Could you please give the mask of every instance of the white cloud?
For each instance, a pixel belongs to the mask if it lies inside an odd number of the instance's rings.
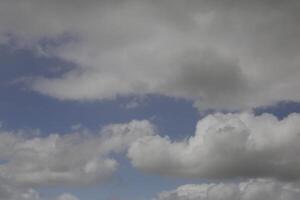
[[[252,178],[261,177],[272,177],[285,180],[295,180],[300,178],[300,164],[299,160],[300,150],[299,144],[300,140],[300,114],[292,114],[282,120],[278,120],[275,116],[268,114],[264,114],[260,116],[255,116],[251,113],[223,114],[218,113],[207,116],[198,122],[195,135],[182,141],[172,141],[167,137],[162,137],[158,135],[152,135],[140,138],[131,144],[128,152],[128,156],[134,166],[143,171],[167,176],[171,176],[195,178],[213,178],[217,179],[243,177],[248,177]]]
[[[43,136],[37,135],[33,136],[20,132],[21,133],[2,132],[0,135],[0,166],[0,178],[6,182],[10,182],[19,186],[26,187],[61,185],[80,185],[91,184],[106,181],[110,178],[118,167],[118,162],[110,155],[113,153],[124,153],[130,144],[138,138],[147,135],[153,134],[153,126],[147,121],[132,121],[127,124],[114,124],[104,127],[100,133],[94,134],[86,132],[62,135],[56,134],[51,134],[48,136]]]
[[[41,93],[61,99],[84,100],[100,100],[122,95],[159,94],[180,97],[194,100],[198,109],[215,108],[238,109],[271,104],[283,100],[299,101],[299,50],[299,0],[281,1],[238,1],[222,2],[215,0],[203,0],[181,1],[177,0],[145,1],[130,0],[120,1],[74,1],[64,0],[45,1],[29,0],[19,1],[0,1],[0,11],[4,17],[0,18],[0,41],[4,43],[13,38],[19,46],[31,48],[38,46],[38,40],[46,38],[57,41],[57,45],[37,47],[42,55],[53,56],[74,63],[77,67],[56,78],[33,77],[32,88]]]
[[[0,200],[43,200],[47,199],[60,200],[77,200],[79,199],[71,194],[66,193],[54,198],[41,196],[34,188],[38,187],[65,186],[79,186],[107,181],[112,177],[119,164],[112,154],[121,154],[125,153],[133,141],[143,136],[153,135],[155,131],[154,126],[147,121],[133,121],[122,124],[111,124],[106,126],[98,133],[92,133],[87,130],[62,135],[60,134],[52,134],[45,136],[38,133],[31,133],[23,131],[9,132],[2,130],[0,132]]]
[[[34,188],[37,186],[82,185],[106,181],[112,176],[118,165],[112,154],[121,154],[126,152],[134,167],[143,171],[168,176],[203,178],[214,178],[221,179],[243,177],[257,178],[266,177],[271,177],[287,181],[299,180],[300,168],[299,157],[300,153],[299,142],[300,114],[292,114],[280,121],[272,115],[266,114],[257,117],[250,113],[224,114],[216,113],[203,118],[198,122],[195,135],[182,141],[172,141],[167,137],[159,136],[154,126],[147,121],[135,121],[125,124],[113,124],[105,126],[99,133],[90,133],[86,131],[64,135],[54,134],[47,136],[25,134],[24,132],[9,132],[1,131],[0,138],[0,199],[9,200],[39,200],[43,199]],[[299,198],[299,191],[287,183],[260,179],[242,183],[228,183],[193,185],[182,186],[176,190],[163,193],[159,195],[159,200],[181,200],[207,199],[204,195],[209,194],[213,199],[226,200],[231,200],[235,198],[241,200],[264,200],[280,198],[290,200],[295,200]],[[56,200],[76,200],[71,194],[64,194],[53,199]]]
[[[166,191],[159,194],[156,200],[207,200],[211,199],[216,200],[284,200],[298,200],[300,197],[300,193],[299,189],[291,185],[279,182],[269,180],[257,179],[239,183],[217,183],[194,185],[185,185],[181,186],[174,190],[170,191]]]

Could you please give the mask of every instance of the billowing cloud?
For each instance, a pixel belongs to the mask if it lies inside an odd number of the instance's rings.
[[[0,22],[0,42],[16,44],[20,47],[35,49],[41,55],[56,57],[74,64],[74,68],[55,78],[33,77],[31,88],[43,94],[52,96],[59,99],[80,100],[99,100],[112,98],[122,95],[160,94],[194,100],[196,106],[200,109],[212,108],[239,109],[267,105],[283,100],[300,101],[299,63],[300,39],[299,1],[295,0],[282,1],[266,0],[239,1],[197,0],[184,1],[176,0],[148,1],[142,0],[106,1],[79,1],[59,0],[49,1],[27,0],[21,1],[0,1],[0,11],[2,15]]]
[[[207,178],[220,179],[242,177],[248,177],[252,178],[261,177],[272,177],[283,180],[295,180],[300,178],[300,149],[299,145],[300,139],[300,114],[292,114],[281,120],[270,114],[264,114],[259,116],[249,113],[225,114],[217,113],[209,115],[198,122],[195,135],[182,141],[173,141],[168,137],[162,137],[158,135],[152,135],[140,138],[133,142],[128,151],[128,156],[134,166],[143,171],[167,176],[171,176],[195,178]]]
[[[14,184],[18,186],[27,187],[61,185],[83,185],[107,181],[113,174],[118,166],[118,162],[110,155],[113,153],[124,153],[130,144],[138,138],[143,136],[150,135],[154,131],[152,125],[146,121],[133,121],[127,124],[116,124],[105,126],[100,133],[94,134],[86,132],[61,135],[57,134],[51,134],[47,136],[34,135],[30,136],[22,132],[18,133],[2,132],[0,135],[0,177],[3,182]]]
[[[230,179],[239,177],[250,178],[272,177],[278,180],[289,181],[299,180],[300,168],[299,158],[300,152],[299,144],[300,140],[300,114],[292,114],[279,121],[275,116],[268,114],[257,116],[251,113],[222,114],[217,113],[206,116],[198,122],[195,135],[182,141],[173,141],[169,138],[160,136],[154,126],[149,121],[134,121],[124,124],[113,124],[105,126],[99,133],[92,133],[84,131],[61,135],[55,134],[44,136],[37,134],[26,134],[22,131],[16,132],[1,132],[0,137],[0,198],[7,200],[42,200],[35,187],[65,185],[63,186],[84,185],[97,183],[109,180],[119,165],[113,154],[122,154],[126,153],[134,167],[145,172],[169,176],[192,178]],[[184,192],[179,194],[175,191],[162,193],[159,197],[167,200],[170,195],[174,199],[183,197],[187,199],[200,198],[198,190],[211,192],[216,188],[216,193],[210,193],[223,200],[227,195],[238,195],[242,195],[243,200],[265,199],[273,197],[272,195],[287,196],[283,199],[293,200],[298,198],[298,190],[288,188],[289,184],[284,184],[277,181],[259,181],[240,184],[235,183],[227,184],[212,184],[197,186],[185,186],[181,191],[187,189],[193,191],[189,194]],[[67,193],[53,199],[64,200],[77,199]],[[226,195],[217,196],[224,189]],[[243,192],[242,185],[247,188],[247,192]]]
[[[291,185],[274,181],[268,180],[258,179],[239,183],[217,183],[194,185],[185,185],[181,186],[174,190],[168,191],[163,192],[159,194],[156,200],[207,200],[211,199],[216,200],[284,200],[298,200],[300,197],[300,193],[299,189]]]

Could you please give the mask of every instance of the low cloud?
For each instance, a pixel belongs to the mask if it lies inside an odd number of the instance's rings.
[[[51,134],[47,136],[32,134],[23,131],[15,132],[11,132],[1,131],[0,138],[0,199],[11,200],[39,200],[39,194],[30,188],[48,186],[79,186],[100,183],[110,180],[119,165],[117,161],[112,154],[122,154],[126,152],[131,143],[140,137],[154,134],[154,127],[147,121],[132,121],[126,124],[113,124],[105,126],[99,133],[92,133],[85,131],[62,135],[56,134]],[[57,200],[69,200],[77,199],[67,195],[63,195]]]
[[[18,187],[12,184],[5,182],[1,177],[0,190],[0,198],[3,200],[40,200],[40,196],[38,192],[30,188],[29,189],[27,188]]]
[[[56,198],[55,200],[80,200],[78,198],[70,194],[66,193],[64,194],[63,194]]]
[[[245,182],[237,183],[213,183],[209,184],[189,185],[184,185],[177,188],[177,189],[160,193],[156,199],[157,200],[211,200],[209,199],[218,200],[283,200],[298,200],[300,197],[300,190],[291,185],[270,180],[257,179],[255,180],[250,180]]]
[[[0,188],[0,196],[1,200],[79,200],[78,198],[71,194],[67,193],[62,194],[56,197],[45,198],[40,195],[39,192],[31,188],[26,188],[15,185],[17,184],[9,183],[1,179]]]
[[[109,181],[119,165],[118,161],[114,158],[115,154],[126,154],[134,167],[144,172],[168,176],[200,179],[204,178],[222,180],[229,180],[239,178],[274,178],[274,181],[252,181],[242,184],[232,183],[182,187],[195,194],[185,199],[200,198],[197,190],[204,191],[211,187],[210,192],[216,190],[216,194],[224,189],[229,193],[219,196],[220,200],[225,200],[226,195],[237,195],[244,200],[252,200],[258,198],[266,199],[275,195],[287,197],[283,199],[294,200],[298,191],[290,190],[287,186],[299,180],[300,168],[299,158],[300,153],[299,142],[300,114],[292,114],[281,120],[270,114],[265,114],[257,116],[251,113],[224,114],[218,113],[206,116],[198,122],[195,135],[180,141],[173,141],[168,137],[160,136],[154,126],[148,121],[133,121],[123,124],[113,124],[105,126],[99,133],[91,133],[86,130],[63,135],[53,134],[46,136],[35,134],[31,135],[22,131],[16,132],[1,131],[0,138],[0,198],[7,200],[25,200],[41,200],[38,192],[34,190],[37,186],[80,186]],[[181,198],[183,193],[177,194],[177,190],[164,193],[159,196],[162,200]],[[58,200],[77,198],[66,194],[58,197]],[[247,185],[247,192],[243,192],[242,185]],[[279,188],[280,193],[276,193],[274,188]]]
[[[291,180],[296,180],[300,178],[300,164],[299,160],[300,150],[299,146],[300,138],[300,114],[292,114],[282,120],[278,120],[275,116],[268,114],[264,114],[259,116],[249,113],[225,114],[217,113],[205,117],[198,122],[195,135],[182,141],[172,141],[168,136],[164,137],[157,135],[152,135],[140,138],[133,142],[128,151],[128,156],[135,167],[145,172],[158,174],[166,176],[170,176],[190,178],[204,178],[221,179],[243,177],[249,178],[264,177],[271,177],[286,181]]]

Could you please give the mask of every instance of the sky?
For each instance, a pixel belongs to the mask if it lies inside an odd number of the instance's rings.
[[[295,0],[104,0],[2,0],[0,4],[0,200],[231,200],[300,200],[300,56],[300,2]]]

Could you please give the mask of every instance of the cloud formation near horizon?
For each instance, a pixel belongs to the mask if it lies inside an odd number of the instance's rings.
[[[278,182],[270,180],[259,179],[251,180],[239,183],[217,183],[194,185],[185,185],[181,186],[174,190],[162,192],[159,194],[156,200],[212,200],[210,199],[217,200],[284,200],[298,200],[300,197],[300,192],[298,188],[292,185]]]
[[[242,109],[268,105],[284,100],[299,101],[300,75],[299,61],[300,41],[299,1],[256,0],[250,1],[191,0],[187,1],[173,0],[151,1],[141,0],[93,1],[75,1],[63,0],[45,1],[29,0],[19,1],[0,1],[0,11],[5,17],[0,18],[0,40],[3,45],[11,42],[21,48],[35,49],[41,55],[58,58],[74,64],[74,68],[55,78],[34,77],[30,87],[36,91],[59,99],[80,101],[109,99],[118,96],[156,94],[192,99],[199,109],[213,108],[218,109]],[[48,44],[40,44],[45,40],[53,41]]]
[[[34,189],[35,187],[50,186],[80,186],[94,184],[109,181],[119,165],[113,154],[127,155],[134,167],[144,172],[168,176],[190,178],[228,179],[245,178],[273,178],[279,181],[288,181],[293,182],[299,180],[300,168],[299,158],[300,152],[299,144],[300,140],[300,114],[292,114],[281,120],[270,114],[264,114],[258,117],[251,113],[223,114],[217,113],[206,116],[198,122],[195,135],[180,141],[172,141],[168,136],[160,136],[155,126],[148,121],[133,121],[123,124],[113,124],[105,126],[99,133],[91,133],[87,131],[75,132],[71,134],[51,134],[47,136],[24,134],[24,132],[8,132],[2,131],[0,135],[0,177],[1,181],[0,190],[0,197],[10,200],[23,199],[19,196],[30,196],[30,200],[34,199],[40,200],[40,196]],[[235,189],[239,188],[235,185]]]
[[[63,135],[59,134],[51,134],[48,136],[44,136],[27,133],[23,131],[15,132],[0,131],[0,199],[9,200],[40,200],[40,196],[33,188],[38,187],[61,186],[83,186],[105,182],[111,179],[119,164],[112,154],[124,154],[131,143],[140,137],[153,134],[154,129],[150,123],[146,121],[132,121],[126,124],[114,124],[105,126],[100,133],[91,133],[86,131],[67,134]],[[66,194],[59,197],[57,200],[72,200],[76,198]]]

